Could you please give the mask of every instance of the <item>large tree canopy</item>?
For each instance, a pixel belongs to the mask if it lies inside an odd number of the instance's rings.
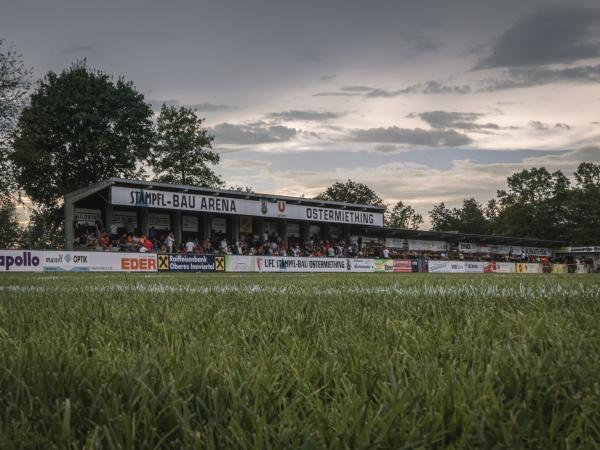
[[[114,176],[129,178],[139,175],[139,163],[148,157],[153,138],[150,106],[145,103],[143,95],[136,91],[132,83],[121,79],[114,81],[109,75],[87,68],[84,62],[75,64],[58,75],[50,71],[39,83],[31,98],[30,105],[23,110],[19,120],[12,158],[18,172],[17,178],[19,183],[33,200],[48,207],[54,206],[65,193]]]
[[[355,182],[349,179],[344,183],[340,182],[336,182],[316,197],[316,199],[350,203],[379,206],[385,206],[383,200],[368,186],[359,182]]]
[[[410,205],[404,205],[403,201],[398,201],[393,207],[385,216],[386,225],[390,227],[416,230],[424,222],[422,215],[417,213]]]
[[[211,150],[211,143],[214,139],[202,125],[203,120],[197,117],[195,110],[183,107],[177,108],[163,104],[157,124],[156,142],[151,153],[150,162],[157,176],[157,180],[171,183],[186,184],[205,187],[218,187],[224,184],[220,177],[214,173],[208,164],[214,165],[218,163],[220,159],[219,154]]]
[[[10,155],[12,151],[12,142],[13,134],[21,108],[24,106],[24,99],[30,84],[30,78],[31,70],[25,67],[22,57],[13,46],[8,46],[4,40],[0,40],[0,200],[4,203],[8,202],[8,196],[16,189],[15,178],[10,159]]]

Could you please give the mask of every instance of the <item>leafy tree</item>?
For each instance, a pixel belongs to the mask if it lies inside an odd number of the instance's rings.
[[[163,104],[157,123],[156,143],[151,153],[150,162],[157,176],[157,180],[170,183],[185,184],[206,187],[219,187],[224,185],[223,181],[208,165],[218,164],[220,159],[219,154],[211,150],[211,144],[214,138],[202,125],[203,119],[197,117],[195,110],[184,107],[177,108]]]
[[[16,218],[15,211],[15,206],[13,202],[8,200],[0,201],[0,248],[12,248],[19,245],[18,244],[21,238],[22,229]]]
[[[17,179],[31,200],[48,208],[54,208],[64,194],[110,177],[133,178],[140,175],[139,163],[148,157],[153,137],[151,117],[153,111],[144,101],[143,95],[137,92],[132,83],[120,78],[115,82],[110,76],[99,71],[88,69],[83,61],[75,64],[58,75],[50,71],[40,82],[31,97],[30,105],[24,109],[19,119],[12,158],[18,171]]]
[[[576,187],[570,192],[569,199],[569,211],[570,239],[573,243],[583,245],[587,244],[598,245],[600,242],[600,164],[596,164],[588,162],[581,162],[574,174],[576,181]]]
[[[463,199],[462,208],[453,210],[453,214],[456,222],[458,231],[464,233],[485,234],[489,232],[489,228],[483,207],[473,198]]]
[[[12,140],[19,113],[24,105],[25,96],[30,85],[31,70],[25,67],[21,55],[15,51],[14,46],[7,46],[5,40],[0,40],[0,196],[5,197],[4,201],[8,203],[2,205],[2,211],[9,207],[11,202],[6,198],[16,189],[13,169],[10,158],[12,150]]]
[[[325,190],[324,192],[315,197],[316,199],[341,202],[378,206],[385,206],[383,201],[371,188],[364,184],[349,179],[344,183],[340,182],[336,182]]]
[[[431,224],[431,229],[434,231],[456,231],[456,219],[453,214],[452,210],[451,210],[446,207],[444,201],[438,204],[434,204],[433,209],[429,212]]]
[[[568,238],[570,225],[568,221],[569,214],[568,203],[570,181],[561,171],[551,173],[543,167],[523,170],[507,178],[509,191],[498,190],[498,215],[494,225],[494,231],[499,234],[547,239],[563,239]]]
[[[64,236],[63,211],[63,207],[47,207],[43,205],[37,205],[33,210],[28,224],[22,232],[21,241],[22,248],[37,249],[59,249],[64,248]]]
[[[400,201],[394,205],[391,211],[387,212],[385,217],[387,226],[391,227],[415,230],[424,222],[422,215],[417,213],[410,205],[404,205],[402,201]]]

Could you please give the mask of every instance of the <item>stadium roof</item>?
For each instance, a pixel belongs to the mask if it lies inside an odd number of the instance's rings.
[[[411,230],[407,229],[383,227],[369,227],[364,230],[366,236],[371,236],[384,234],[384,237],[392,237],[412,239],[437,240],[441,240],[449,242],[482,242],[500,245],[514,245],[538,247],[555,247],[565,245],[566,241],[553,240],[497,235],[490,235],[442,231]]]
[[[65,195],[65,200],[75,202],[100,192],[112,186],[119,186],[136,188],[138,187],[146,189],[144,190],[161,189],[177,192],[194,193],[204,195],[222,196],[230,198],[234,198],[258,200],[265,199],[274,201],[283,200],[290,204],[294,204],[310,206],[323,206],[341,209],[350,209],[366,211],[377,213],[383,213],[386,207],[380,206],[357,204],[322,200],[300,197],[294,197],[278,195],[211,188],[207,188],[187,185],[116,178],[110,178],[110,179],[85,187]]]

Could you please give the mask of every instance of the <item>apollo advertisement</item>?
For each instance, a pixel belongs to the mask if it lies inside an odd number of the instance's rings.
[[[218,270],[223,271],[225,267],[222,256],[208,255],[194,255],[179,254],[175,255],[158,255],[157,257],[158,271],[185,272],[214,272]]]
[[[364,211],[357,211],[308,206],[304,205],[290,204],[282,200],[277,201],[236,199],[215,196],[129,188],[112,186],[111,191],[111,204],[118,205],[151,208],[156,208],[243,215],[276,218],[282,218],[320,222],[342,223],[364,225],[383,226],[383,214]]]
[[[43,252],[39,251],[22,251],[0,250],[0,272],[41,272],[43,269]]]
[[[349,271],[354,272],[374,272],[375,270],[374,263],[373,259],[350,258],[346,260],[350,268]]]

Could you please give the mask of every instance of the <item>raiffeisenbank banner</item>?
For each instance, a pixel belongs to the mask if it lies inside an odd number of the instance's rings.
[[[357,211],[290,204],[282,200],[275,202],[270,202],[266,199],[258,200],[237,199],[215,196],[120,187],[112,186],[111,191],[111,204],[117,205],[205,212],[244,215],[325,222],[365,225],[383,226],[383,214],[364,211]]]

